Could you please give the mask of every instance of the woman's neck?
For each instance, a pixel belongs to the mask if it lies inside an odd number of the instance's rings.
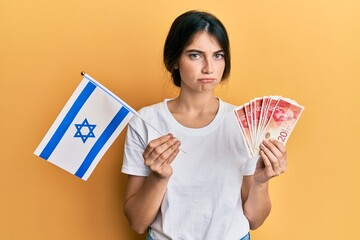
[[[168,102],[168,107],[170,111],[176,120],[183,125],[187,127],[194,128],[200,128],[205,126],[209,124],[215,117],[218,111],[219,107],[219,100],[212,94],[194,94],[188,95],[184,93],[180,92],[178,97]]]
[[[174,99],[174,107],[179,110],[181,111],[192,112],[217,112],[218,106],[218,99],[210,92],[205,94],[205,93],[194,94],[194,93],[189,94],[185,92],[181,91],[178,97]]]

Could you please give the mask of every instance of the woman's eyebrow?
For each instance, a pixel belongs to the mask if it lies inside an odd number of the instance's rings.
[[[193,52],[199,53],[203,53],[205,52],[197,49],[190,49],[185,51],[186,53]]]
[[[185,51],[186,53],[193,52],[204,54],[206,52],[196,49],[190,49]],[[216,54],[220,53],[224,53],[224,50],[221,49],[214,52]]]

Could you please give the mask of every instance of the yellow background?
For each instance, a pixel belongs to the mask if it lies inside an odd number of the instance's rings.
[[[331,0],[203,1],[184,0],[176,1],[63,0],[59,1],[32,0],[1,0],[0,9],[0,239],[8,240],[31,239],[42,240],[85,239],[90,240],[143,239],[130,230],[124,217],[122,208],[126,178],[121,172],[125,131],[117,139],[103,158],[88,181],[83,181],[32,154],[35,149],[80,81],[80,72],[84,70],[136,109],[176,95],[176,91],[162,65],[162,49],[164,40],[173,18],[190,9],[208,10],[218,16],[226,26],[230,36],[232,52],[232,72],[229,82],[218,89],[217,93],[222,99],[240,105],[258,96],[278,94],[295,99],[306,108],[287,145],[289,164],[287,172],[271,182],[272,213],[263,226],[251,234],[254,240],[347,239],[359,239],[360,193],[359,125],[360,107],[360,5],[358,0]]]

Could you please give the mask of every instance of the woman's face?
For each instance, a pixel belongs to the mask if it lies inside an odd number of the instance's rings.
[[[178,66],[181,78],[181,89],[183,90],[188,89],[197,92],[210,91],[221,81],[225,67],[224,52],[215,38],[207,32],[203,31],[195,34],[192,41],[190,43],[183,51],[179,60]]]

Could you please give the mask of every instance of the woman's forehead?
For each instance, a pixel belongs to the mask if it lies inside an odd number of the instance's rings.
[[[223,49],[222,48],[220,45],[218,40],[212,35],[208,32],[206,31],[202,31],[194,34],[194,35],[187,46],[186,46],[184,50],[192,49],[205,50],[210,50],[215,52]]]

